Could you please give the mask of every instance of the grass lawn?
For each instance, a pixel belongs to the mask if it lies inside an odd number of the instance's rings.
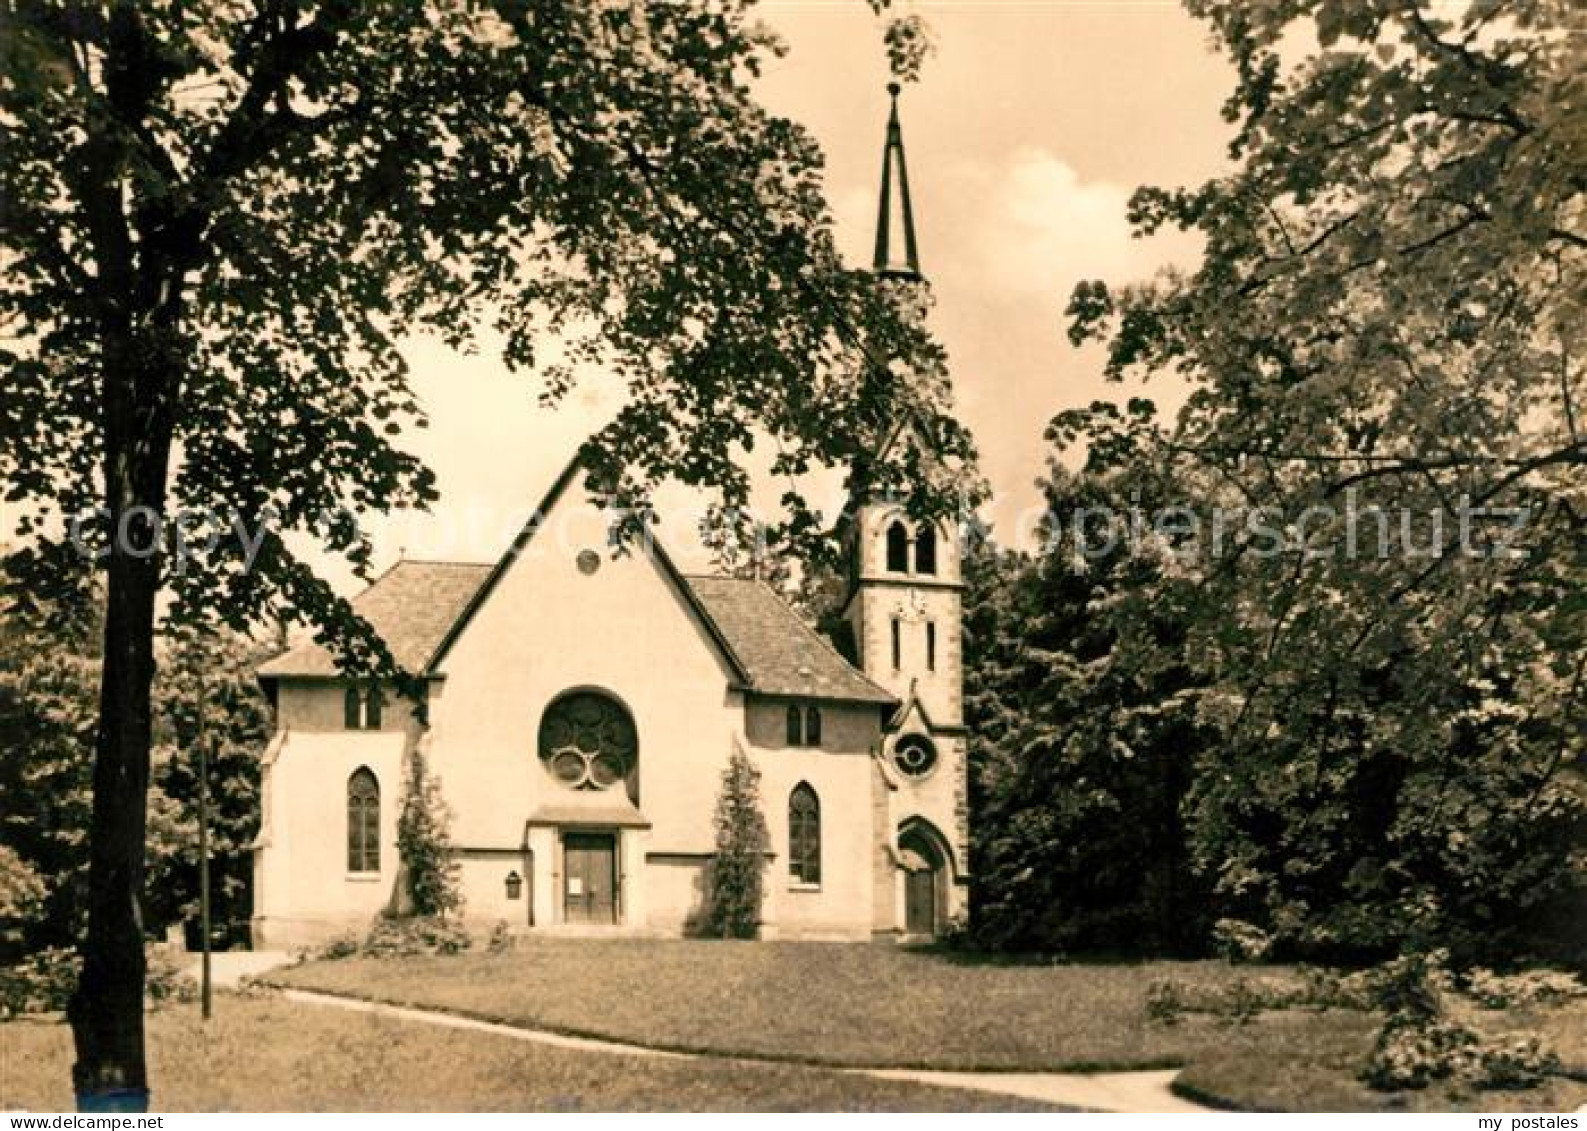
[[[1196,1013],[1171,1026],[1147,1022],[1145,1007],[1148,983],[1169,977],[1193,989],[1215,990],[1239,978],[1293,982],[1298,976],[1286,968],[1236,968],[1220,962],[1058,965],[979,964],[949,954],[865,945],[606,939],[532,939],[505,953],[391,960],[353,959],[308,964],[271,976],[283,984],[448,1011],[474,1017],[681,1050],[716,1052],[822,1065],[1045,1071],[1192,1066],[1184,1079],[1205,1092],[1252,1108],[1373,1110],[1398,1105],[1448,1110],[1461,1101],[1447,1092],[1408,1093],[1396,1102],[1359,1086],[1354,1077],[1376,1029],[1374,1016],[1354,1011],[1275,1010],[1244,1026]],[[1468,1103],[1484,1110],[1561,1110],[1587,1102],[1587,1086],[1557,1080],[1543,1089],[1511,1094],[1483,1093]],[[1581,1056],[1587,1008],[1578,1006],[1524,1018],[1520,1027],[1545,1033],[1572,1065]],[[1516,1028],[1516,1019],[1494,1014],[1485,1027]]]
[[[580,1052],[280,1000],[219,995],[213,1020],[205,1026],[193,1005],[164,1008],[147,1019],[154,1106],[163,1111],[734,1110],[878,1110],[911,1111],[1049,1110],[1031,1101],[875,1079],[839,1072],[785,1065],[698,1062]],[[0,1110],[70,1111],[71,1036],[65,1023],[22,1020],[0,1023]]]
[[[1248,1045],[1253,1049],[1286,1039],[1284,1024],[1260,1035],[1193,1019],[1172,1028],[1147,1024],[1142,1003],[1147,981],[1169,976],[1197,984],[1216,984],[1246,973],[1216,962],[1046,966],[964,964],[944,955],[880,945],[613,939],[532,939],[506,953],[401,959],[356,958],[311,964],[271,975],[278,983],[403,1004],[435,1007],[475,1017],[682,1050],[719,1052],[830,1065],[951,1069],[1083,1070],[1164,1067],[1183,1063],[1200,1052]]]

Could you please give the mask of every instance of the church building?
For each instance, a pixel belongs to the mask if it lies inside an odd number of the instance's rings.
[[[352,601],[402,666],[425,682],[424,717],[392,691],[345,679],[326,650],[305,641],[263,664],[257,674],[276,707],[277,730],[264,755],[262,823],[255,850],[253,942],[262,949],[301,946],[365,927],[391,902],[398,879],[397,824],[409,762],[420,753],[448,805],[468,922],[526,931],[685,934],[699,921],[708,894],[715,808],[731,752],[742,749],[759,769],[761,805],[770,836],[761,921],[762,938],[931,938],[967,908],[967,768],[962,718],[960,543],[951,528],[913,521],[896,502],[859,498],[849,530],[850,578],[844,611],[855,659],[847,659],[761,581],[683,574],[654,538],[615,558],[599,536],[568,546],[569,509],[591,507],[577,460],[552,485],[535,517],[495,565],[401,560]],[[874,268],[881,274],[920,278],[896,100],[888,126]],[[913,442],[902,424],[889,443]]]

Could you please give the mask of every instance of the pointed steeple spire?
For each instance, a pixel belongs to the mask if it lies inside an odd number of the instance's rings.
[[[903,143],[897,103],[900,85],[893,81],[887,87],[892,103],[886,134],[873,269],[877,274],[917,279],[921,277]]]

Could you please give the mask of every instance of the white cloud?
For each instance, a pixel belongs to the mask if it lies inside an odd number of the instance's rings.
[[[875,186],[853,186],[831,191],[835,239],[844,260],[850,267],[869,267],[872,261],[877,218],[878,190]]]
[[[1072,166],[1044,149],[1024,146],[1013,153],[1003,169],[972,168],[959,170],[968,190],[980,200],[976,221],[967,233],[976,245],[969,250],[986,283],[1003,291],[1050,296],[1066,294],[1079,279],[1099,278],[1115,283],[1146,278],[1166,264],[1192,265],[1199,253],[1199,240],[1181,233],[1167,233],[1145,240],[1132,238],[1126,214],[1131,187],[1107,181],[1084,181]]]

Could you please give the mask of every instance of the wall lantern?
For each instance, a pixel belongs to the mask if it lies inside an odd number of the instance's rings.
[[[516,900],[520,898],[522,890],[522,879],[517,871],[511,871],[506,878],[505,882],[506,898],[510,900]]]

